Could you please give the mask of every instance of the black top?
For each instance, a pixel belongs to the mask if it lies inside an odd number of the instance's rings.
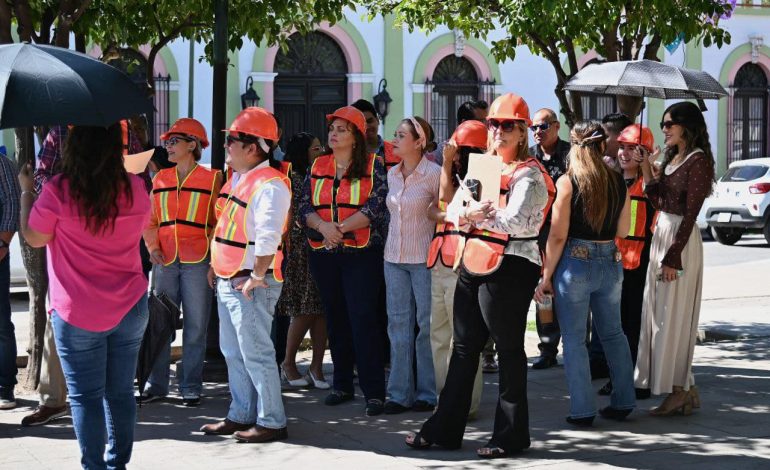
[[[613,171],[609,171],[611,180],[617,189],[617,195],[615,196],[615,191],[610,190],[607,195],[610,199],[608,209],[600,232],[595,232],[586,221],[583,213],[584,203],[582,196],[579,193],[577,185],[574,179],[570,178],[572,185],[572,190],[570,222],[568,236],[572,238],[587,240],[600,241],[613,240],[617,232],[618,219],[624,205],[627,190],[625,182],[621,174]]]
[[[558,139],[556,145],[555,153],[545,160],[545,155],[539,145],[532,145],[529,150],[530,155],[535,156],[538,161],[543,165],[555,183],[559,177],[566,173],[568,162],[568,156],[571,146],[568,142]]]

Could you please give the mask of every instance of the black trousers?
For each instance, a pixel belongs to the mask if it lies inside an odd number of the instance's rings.
[[[499,269],[490,275],[474,276],[461,269],[454,300],[454,342],[446,382],[440,396],[438,410],[422,427],[421,434],[425,439],[446,448],[454,449],[461,446],[470,406],[475,374],[479,365],[479,356],[490,335],[496,344],[499,364],[499,397],[497,401],[493,433],[488,445],[501,448],[510,453],[530,447],[527,393],[527,360],[524,348],[524,342],[528,309],[540,275],[540,267],[522,257],[506,255]]]
[[[309,269],[317,284],[326,316],[330,350],[334,366],[333,381],[334,389],[348,393],[354,393],[353,368],[356,364],[360,387],[366,399],[385,399],[385,380],[381,329],[378,302],[383,276],[383,252],[381,248],[367,248],[356,252],[332,253],[310,250],[308,255]]]

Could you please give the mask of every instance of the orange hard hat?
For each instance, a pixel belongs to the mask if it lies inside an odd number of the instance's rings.
[[[461,123],[456,129],[451,139],[459,146],[464,147],[471,147],[485,149],[487,146],[488,130],[484,123],[476,120],[468,120]]]
[[[636,145],[642,145],[647,151],[652,152],[654,145],[654,138],[652,132],[648,127],[637,124],[633,124],[628,126],[622,130],[617,139],[618,142]],[[641,129],[641,137],[640,134],[640,127]]]
[[[224,130],[227,132],[234,133],[241,133],[270,140],[274,142],[279,139],[278,125],[272,113],[260,107],[247,107],[236,116],[229,129]]]
[[[528,106],[524,99],[520,96],[512,93],[507,93],[496,98],[490,106],[487,120],[493,119],[502,120],[520,120],[525,122],[528,127],[532,124]]]
[[[200,141],[202,148],[206,148],[209,144],[204,126],[198,121],[192,118],[180,118],[174,123],[168,131],[160,136],[160,140],[168,140],[172,134],[180,134],[194,137]]]
[[[366,119],[363,113],[353,106],[346,106],[338,109],[331,114],[327,114],[326,118],[330,123],[333,119],[338,118],[346,120],[351,123],[364,135],[366,134]]]

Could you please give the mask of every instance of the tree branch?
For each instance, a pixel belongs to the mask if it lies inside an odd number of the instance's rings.
[[[660,34],[656,32],[652,37],[650,41],[645,48],[643,59],[658,61],[657,55],[661,45],[662,39]]]
[[[0,0],[0,44],[9,44],[13,42],[13,39],[11,31],[12,23],[12,10],[9,4],[4,0]]]
[[[14,0],[14,9],[16,13],[17,21],[17,30],[20,42],[31,42],[33,41],[38,42],[39,38],[36,33],[31,14],[31,9],[28,0]]]

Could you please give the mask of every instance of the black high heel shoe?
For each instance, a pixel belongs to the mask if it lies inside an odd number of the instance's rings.
[[[596,416],[592,416],[580,418],[573,418],[569,416],[566,418],[566,422],[577,427],[591,427]]]

